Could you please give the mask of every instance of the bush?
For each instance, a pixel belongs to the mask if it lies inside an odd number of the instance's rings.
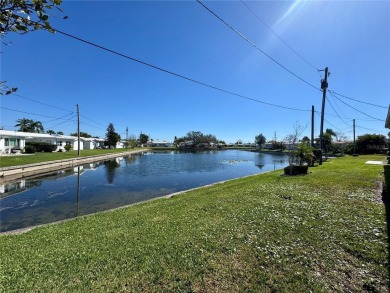
[[[31,154],[36,152],[36,150],[34,146],[30,145],[26,145],[24,149],[24,152],[28,154]]]
[[[26,147],[30,146],[34,147],[36,152],[51,152],[55,151],[57,147],[56,145],[52,145],[44,142],[28,142],[27,144],[26,142]]]
[[[291,167],[292,169],[292,173],[291,175],[294,175],[307,174],[308,170],[308,165],[291,165],[293,166],[288,166],[284,168],[284,174],[286,175],[290,175],[290,169]]]
[[[70,151],[72,148],[73,147],[69,144],[66,144],[64,147],[64,148],[66,151]]]

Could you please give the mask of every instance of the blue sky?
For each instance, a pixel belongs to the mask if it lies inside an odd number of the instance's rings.
[[[18,88],[17,95],[1,96],[1,127],[13,131],[17,119],[25,117],[43,122],[45,130],[51,129],[69,134],[77,131],[76,104],[80,105],[81,131],[104,137],[108,123],[113,123],[117,132],[125,137],[126,126],[135,137],[144,132],[156,140],[173,141],[175,136],[180,137],[191,131],[199,131],[229,142],[253,142],[255,136],[261,133],[270,141],[275,135],[279,141],[291,133],[295,122],[307,127],[303,135],[310,136],[311,118],[311,106],[315,106],[315,136],[319,135],[322,94],[318,89],[324,73],[317,70],[329,67],[329,90],[350,98],[327,94],[324,128],[330,128],[352,138],[352,120],[356,119],[356,135],[371,133],[388,134],[384,126],[390,94],[390,1],[244,1],[204,1],[207,7],[247,38],[250,44],[196,1],[65,1],[61,7],[67,19],[51,18],[53,28],[171,72],[243,97],[219,91],[155,69],[62,35],[39,31],[23,35],[9,33],[3,40],[1,51],[1,80]]]

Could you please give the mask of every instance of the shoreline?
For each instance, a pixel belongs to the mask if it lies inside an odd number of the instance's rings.
[[[0,168],[0,184],[3,184],[13,180],[15,180],[34,175],[43,174],[54,171],[68,168],[72,168],[83,164],[110,159],[118,157],[141,153],[149,150],[147,149],[143,149],[141,150],[136,150],[128,151],[117,153],[113,153],[102,155],[98,155],[86,157],[78,157],[70,159],[58,160],[17,166],[7,167]]]

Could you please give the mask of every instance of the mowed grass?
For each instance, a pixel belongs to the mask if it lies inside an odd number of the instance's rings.
[[[58,160],[70,159],[79,157],[78,152],[73,150],[74,151],[62,152],[51,152],[46,153],[44,152],[31,154],[17,155],[4,156],[0,156],[0,167],[4,167],[17,166],[36,163],[47,162],[51,161]],[[94,156],[99,155],[104,155],[114,153],[118,153],[127,151],[138,150],[139,148],[133,149],[103,149],[81,150],[80,153],[80,157]]]
[[[361,156],[334,159],[310,169],[311,173],[306,176],[289,177],[281,176],[281,170],[260,175],[234,180],[167,198],[139,204],[109,212],[83,217],[63,223],[37,228],[24,234],[0,236],[0,292],[366,292],[388,292],[389,274],[386,214],[377,183],[381,178],[382,166],[363,164],[368,160],[384,160],[384,156]]]

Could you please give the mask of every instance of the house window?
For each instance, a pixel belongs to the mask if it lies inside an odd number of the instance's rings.
[[[62,146],[62,141],[58,141],[59,146]]]
[[[20,143],[20,139],[12,138],[5,138],[5,146],[10,147],[19,147]]]

